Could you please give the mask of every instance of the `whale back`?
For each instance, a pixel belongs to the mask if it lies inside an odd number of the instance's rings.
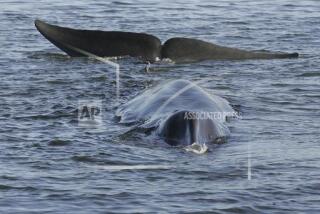
[[[233,115],[234,111],[227,100],[215,95],[209,94],[197,85],[189,81],[183,80],[175,80],[165,84],[161,84],[154,88],[150,89],[118,108],[116,115],[120,117],[120,123],[137,123],[140,128],[156,128],[157,135],[163,138],[169,145],[190,145],[194,143],[203,145],[209,142],[219,142],[230,134],[229,130],[225,124],[227,116]]]
[[[159,125],[160,121],[178,111],[185,110],[191,112],[224,112],[226,116],[234,111],[227,100],[215,95],[209,94],[197,85],[187,80],[175,80],[165,84],[160,84],[156,87],[148,90],[143,93],[122,106],[117,110],[116,115],[120,117],[120,123],[132,123],[145,120],[144,127],[150,127]],[[220,118],[223,120],[226,118]]]

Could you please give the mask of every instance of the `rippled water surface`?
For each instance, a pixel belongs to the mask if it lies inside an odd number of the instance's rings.
[[[314,1],[180,1],[176,2],[154,1],[61,1],[20,1],[3,0],[0,9],[0,164],[0,213],[115,213],[168,212],[262,213],[320,213],[320,169],[320,58],[319,54],[320,40],[320,1]],[[223,144],[203,155],[196,155],[168,145],[152,136],[137,132],[123,134],[127,127],[119,124],[114,116],[116,108],[115,91],[115,74],[110,66],[92,59],[69,58],[40,35],[36,30],[33,23],[36,18],[55,24],[77,28],[145,32],[156,35],[163,41],[174,36],[193,37],[224,45],[254,50],[265,50],[299,52],[301,57],[297,59],[230,61],[209,61],[190,64],[178,64],[151,65],[150,72],[145,72],[145,65],[135,59],[122,59],[117,61],[121,66],[120,102],[124,103],[149,87],[166,80],[182,78],[194,81],[206,79],[200,86],[211,92],[227,99],[242,115],[241,119],[232,120],[228,123],[231,133],[228,143]],[[78,100],[102,100],[103,110],[103,128],[99,132],[78,127],[77,116]]]

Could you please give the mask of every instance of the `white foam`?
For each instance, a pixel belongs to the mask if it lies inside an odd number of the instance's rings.
[[[189,152],[192,152],[196,154],[203,154],[207,152],[208,150],[208,148],[206,144],[196,143],[196,142],[188,146],[184,147],[185,150]]]

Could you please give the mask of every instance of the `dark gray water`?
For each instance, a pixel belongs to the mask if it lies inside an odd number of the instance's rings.
[[[0,213],[101,213],[168,212],[261,213],[320,213],[320,143],[320,53],[320,1],[181,1],[176,3],[143,1],[36,1],[21,2],[3,0],[0,7],[0,186]],[[120,102],[124,103],[147,88],[164,80],[182,78],[194,81],[208,79],[201,86],[214,93],[225,98],[240,111],[242,118],[228,122],[232,134],[228,142],[203,155],[196,155],[177,148],[173,148],[151,136],[140,133],[122,134],[126,127],[119,125],[114,117],[116,103],[115,96],[115,74],[110,66],[92,59],[71,59],[47,41],[36,31],[33,21],[37,18],[56,24],[78,28],[146,32],[158,36],[162,41],[175,36],[194,37],[225,45],[253,50],[262,49],[276,51],[300,52],[301,57],[297,59],[233,61],[215,61],[178,65],[152,65],[149,73],[144,72],[145,65],[133,59],[117,60],[121,67]],[[78,127],[76,112],[78,100],[103,100],[103,131],[97,132]]]

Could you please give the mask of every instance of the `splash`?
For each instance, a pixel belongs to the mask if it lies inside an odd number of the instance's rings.
[[[195,143],[192,144],[185,147],[183,148],[188,152],[192,152],[196,154],[203,154],[207,152],[208,150],[208,148],[206,144],[205,143],[203,144],[195,142]]]

